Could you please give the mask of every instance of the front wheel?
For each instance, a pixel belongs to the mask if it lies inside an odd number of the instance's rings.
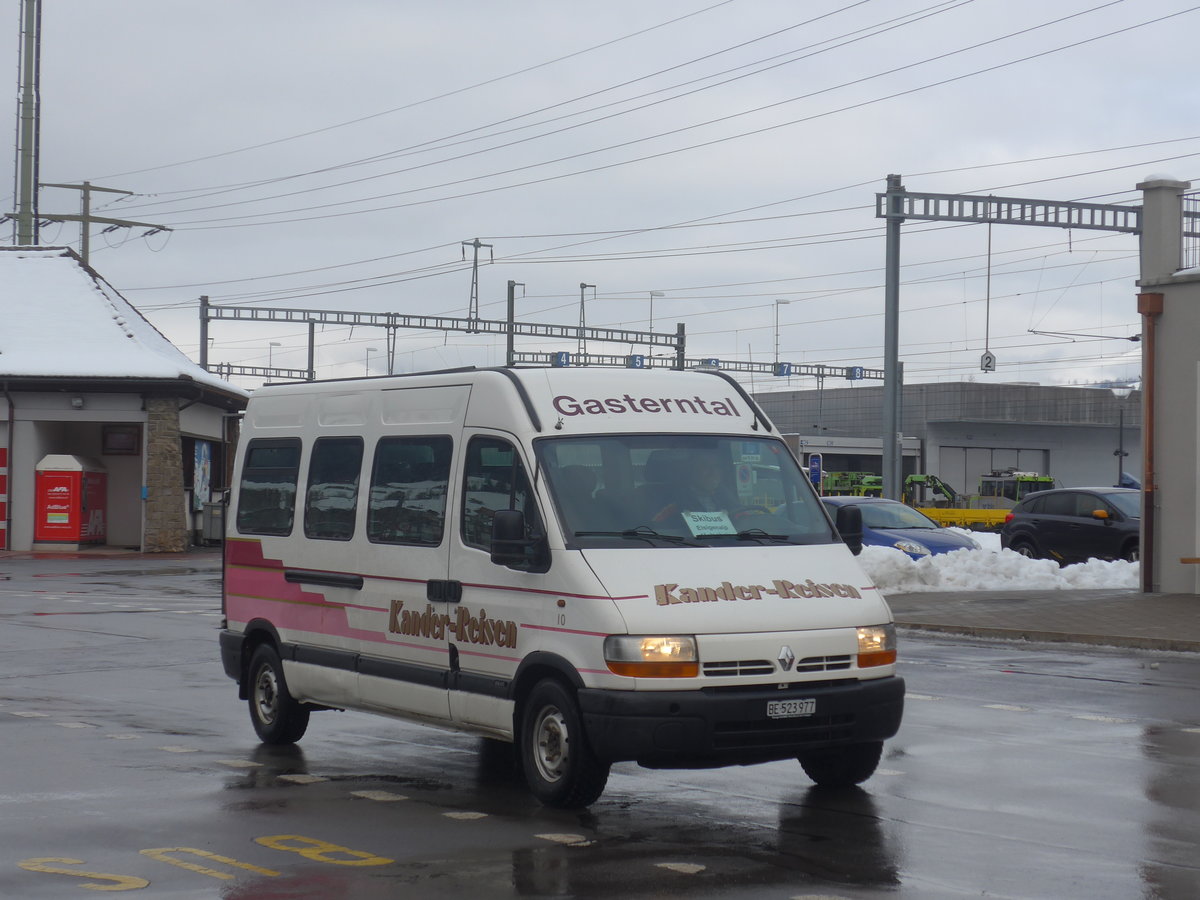
[[[264,643],[254,651],[250,661],[248,698],[250,715],[255,731],[264,743],[276,745],[296,743],[304,734],[308,725],[310,713],[309,709],[292,698],[287,688],[280,657],[274,647]]]
[[[1137,562],[1140,558],[1140,547],[1138,542],[1130,542],[1121,550],[1121,559],[1130,562]]]
[[[869,779],[876,770],[882,754],[883,742],[870,742],[865,743],[823,748],[798,754],[798,759],[804,771],[818,786],[836,788],[851,787]]]
[[[550,807],[571,809],[590,805],[602,794],[607,781],[610,765],[597,760],[587,743],[577,703],[569,690],[556,680],[546,679],[536,684],[523,705],[518,739],[522,766],[529,788],[539,801]]]

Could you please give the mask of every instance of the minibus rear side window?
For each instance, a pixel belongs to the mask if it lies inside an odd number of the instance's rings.
[[[239,489],[237,528],[240,533],[285,536],[292,532],[301,447],[300,439],[257,439],[250,442],[247,448]]]
[[[452,445],[451,437],[446,436],[384,437],[377,444],[371,477],[367,524],[367,540],[378,543],[437,546],[441,543],[444,527]]]
[[[314,445],[309,467],[305,512],[305,535],[310,538],[333,540],[350,540],[354,532],[358,490],[363,456],[363,440],[357,437],[319,438]]]

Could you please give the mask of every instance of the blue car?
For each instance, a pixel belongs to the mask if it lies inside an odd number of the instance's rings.
[[[972,539],[958,532],[943,528],[931,519],[915,509],[897,501],[873,497],[836,496],[821,498],[832,518],[836,518],[837,509],[846,506],[858,506],[862,513],[863,545],[889,547],[903,551],[914,559],[961,549],[979,549],[980,545]]]

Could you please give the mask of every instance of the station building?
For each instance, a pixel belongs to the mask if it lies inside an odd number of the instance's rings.
[[[977,493],[980,477],[996,470],[1012,469],[1053,476],[1061,487],[1117,485],[1120,471],[1139,479],[1142,471],[1141,394],[1094,387],[1050,386],[1014,383],[962,382],[905,385],[902,391],[903,474],[934,474],[962,494]],[[882,473],[882,452],[879,434],[883,416],[883,386],[863,384],[856,387],[759,393],[754,397],[791,444],[803,464],[812,453],[821,453],[822,470]]]
[[[112,546],[150,552],[177,552],[203,537],[207,521],[220,516],[218,493],[225,486],[237,415],[246,406],[246,392],[195,365],[110,285],[67,247],[0,248],[0,550],[72,550],[87,546]]]

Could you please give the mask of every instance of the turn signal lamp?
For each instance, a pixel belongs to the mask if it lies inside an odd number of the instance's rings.
[[[860,669],[894,664],[897,659],[896,638],[894,624],[861,627],[857,628],[857,637],[858,647],[857,664]]]
[[[612,635],[604,640],[604,654],[609,670],[618,675],[645,678],[682,678],[695,677],[700,673],[695,637],[678,635],[649,636],[627,635]]]

